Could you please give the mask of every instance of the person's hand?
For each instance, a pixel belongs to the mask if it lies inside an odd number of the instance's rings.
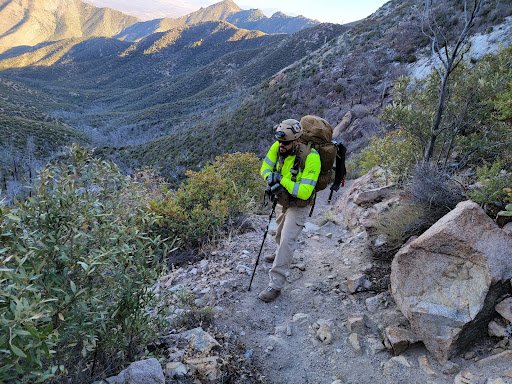
[[[280,173],[276,172],[272,172],[267,179],[267,182],[269,186],[272,186],[276,184],[279,184],[282,178],[282,176]]]
[[[338,183],[335,179],[335,182],[331,185],[330,190],[333,191],[338,191],[341,185],[343,188],[345,185],[345,180],[344,178],[339,182]]]

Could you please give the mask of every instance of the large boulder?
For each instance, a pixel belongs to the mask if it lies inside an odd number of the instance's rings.
[[[392,263],[391,280],[391,290],[397,305],[410,322],[412,330],[438,360],[444,362],[457,353],[477,337],[486,334],[487,326],[494,313],[494,307],[499,297],[510,290],[509,280],[512,276],[512,239],[491,220],[478,205],[470,201],[458,203],[456,208],[442,218],[417,239],[405,245],[396,255]]]

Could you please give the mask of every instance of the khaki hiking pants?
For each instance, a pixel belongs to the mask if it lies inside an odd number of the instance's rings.
[[[284,288],[294,252],[297,246],[298,238],[304,226],[306,218],[311,208],[310,206],[302,207],[291,206],[284,210],[279,204],[280,211],[276,219],[277,225],[275,240],[278,246],[273,264],[269,272],[270,280],[269,287],[280,290]]]

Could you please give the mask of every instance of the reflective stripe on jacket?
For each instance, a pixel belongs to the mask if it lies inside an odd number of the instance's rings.
[[[292,181],[292,175],[290,171],[293,167],[295,160],[295,155],[288,155],[284,160],[284,164],[278,164],[279,150],[279,143],[277,140],[270,148],[261,166],[260,173],[265,180],[273,171],[276,165],[276,172],[280,172],[283,177],[280,183],[292,196],[304,200],[308,200],[311,196],[314,190],[320,173],[321,163],[320,157],[317,151],[312,148],[305,161],[304,170],[299,170],[296,177],[296,182]]]

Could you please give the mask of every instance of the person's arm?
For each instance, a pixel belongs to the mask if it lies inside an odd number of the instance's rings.
[[[267,154],[262,163],[260,170],[260,174],[266,181],[268,177],[272,173],[276,164],[278,160],[279,143],[276,141],[270,148]]]
[[[320,172],[321,166],[321,162],[319,154],[315,149],[311,149],[311,151],[306,158],[305,165],[300,181],[294,183],[291,179],[291,175],[287,175],[281,180],[280,184],[293,196],[303,200],[306,200],[310,198],[315,188]]]

